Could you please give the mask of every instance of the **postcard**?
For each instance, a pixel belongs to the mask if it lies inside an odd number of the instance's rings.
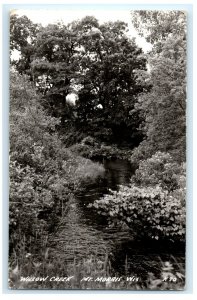
[[[179,291],[185,289],[186,227],[186,135],[187,61],[187,12],[182,10],[143,10],[106,8],[100,9],[81,9],[76,6],[64,9],[50,8],[46,5],[45,9],[20,9],[10,10],[9,22],[10,26],[9,117],[9,181],[9,290],[76,290]]]

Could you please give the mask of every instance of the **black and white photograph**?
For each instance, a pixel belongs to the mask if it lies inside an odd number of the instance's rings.
[[[10,290],[96,290],[157,291],[184,291],[186,280],[186,134],[187,82],[187,11],[176,9],[145,10],[105,8],[83,8],[75,6],[63,9],[48,9],[47,4],[45,9],[11,9],[9,15],[9,143],[9,275],[8,282]]]

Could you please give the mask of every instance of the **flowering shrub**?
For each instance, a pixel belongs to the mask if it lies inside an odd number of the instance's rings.
[[[97,208],[100,214],[107,216],[114,222],[122,224],[125,223],[139,235],[144,235],[156,239],[168,237],[175,239],[183,239],[185,234],[185,209],[183,199],[179,198],[158,186],[154,187],[141,188],[133,185],[129,186],[131,187],[121,186],[119,191],[112,191],[110,195],[105,195],[102,199],[94,201],[93,207]]]
[[[96,200],[91,206],[97,209],[98,213],[107,216],[111,223],[125,224],[140,236],[145,235],[157,240],[161,238],[170,238],[173,240],[183,240],[185,236],[185,170],[183,166],[180,166],[173,162],[171,158],[168,154],[157,153],[152,158],[146,161],[142,161],[131,182],[130,186],[120,186],[119,191],[113,191],[99,200]]]

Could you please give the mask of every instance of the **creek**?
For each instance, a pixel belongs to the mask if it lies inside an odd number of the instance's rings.
[[[168,261],[174,262],[178,264],[182,264],[184,269],[184,247],[181,245],[175,245],[171,242],[163,244],[157,241],[152,242],[145,240],[136,239],[128,229],[121,229],[117,227],[109,227],[106,218],[100,215],[92,208],[88,208],[88,204],[97,200],[105,194],[109,193],[109,189],[118,190],[119,185],[129,185],[131,176],[135,173],[134,167],[126,160],[115,159],[117,160],[103,160],[102,162],[105,168],[105,172],[103,178],[98,178],[96,182],[87,184],[82,191],[78,193],[71,203],[69,209],[65,222],[61,224],[56,241],[60,250],[60,257],[63,254],[66,260],[83,259],[92,255],[101,256],[107,253],[110,259],[114,274],[122,274],[126,275],[131,273],[141,277],[145,276],[149,273],[158,273],[161,269],[161,258],[163,262]]]

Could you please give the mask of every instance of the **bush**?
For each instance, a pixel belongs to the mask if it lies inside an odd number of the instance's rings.
[[[144,160],[140,162],[139,167],[136,171],[134,176],[133,176],[131,181],[139,185],[146,186],[153,186],[159,184],[165,189],[170,191],[176,189],[180,187],[181,178],[186,178],[186,167],[184,163],[181,165],[174,161],[171,155],[168,153],[156,152],[150,159]]]
[[[89,137],[88,136],[86,141],[86,138],[80,143],[74,145],[69,148],[77,154],[83,156],[87,158],[101,158],[103,157],[107,159],[115,158],[124,159],[128,159],[131,155],[132,151],[129,149],[121,149],[119,148],[115,145],[107,145],[104,143],[99,143]]]
[[[93,162],[87,159],[84,158],[79,160],[81,161],[76,169],[75,174],[77,178],[81,178],[81,182],[92,182],[98,177],[102,177],[104,174],[105,170],[102,164],[96,163]]]
[[[67,203],[71,197],[85,182],[94,180],[104,172],[104,168],[100,165],[92,162],[84,158],[75,155],[64,146],[56,132],[56,127],[59,123],[59,119],[47,115],[46,111],[39,104],[40,100],[33,87],[26,76],[22,76],[15,72],[11,72],[10,101],[10,196],[10,243],[14,248],[18,243],[20,244],[24,235],[27,243],[37,240],[42,238],[42,234],[50,228],[54,227],[54,220],[59,213],[63,214],[67,207]],[[47,219],[40,216],[47,210]],[[54,214],[54,218],[48,213]]]
[[[156,152],[154,148],[151,144],[146,141],[148,140],[143,140],[139,145],[138,147],[134,148],[130,158],[131,163],[139,164],[142,160],[145,160],[149,158]]]
[[[110,222],[118,224],[125,224],[140,236],[148,236],[157,240],[162,239],[169,238],[173,240],[184,240],[185,236],[185,170],[184,166],[180,166],[174,162],[169,154],[160,152],[155,154],[152,158],[141,162],[139,168],[132,179],[130,186],[120,186],[119,191],[111,191],[111,194],[105,196],[99,200],[96,200],[91,206],[97,209],[98,213],[108,217]]]
[[[171,194],[166,190],[164,190],[159,186],[143,188],[132,185],[129,187],[121,186],[119,192],[112,191],[110,195],[106,195],[101,199],[95,201],[93,205],[98,211],[101,214],[109,217],[114,223],[125,224],[140,236],[148,236],[155,239],[170,237],[172,239],[184,239],[185,231],[185,206],[182,198],[176,197],[179,194]]]

